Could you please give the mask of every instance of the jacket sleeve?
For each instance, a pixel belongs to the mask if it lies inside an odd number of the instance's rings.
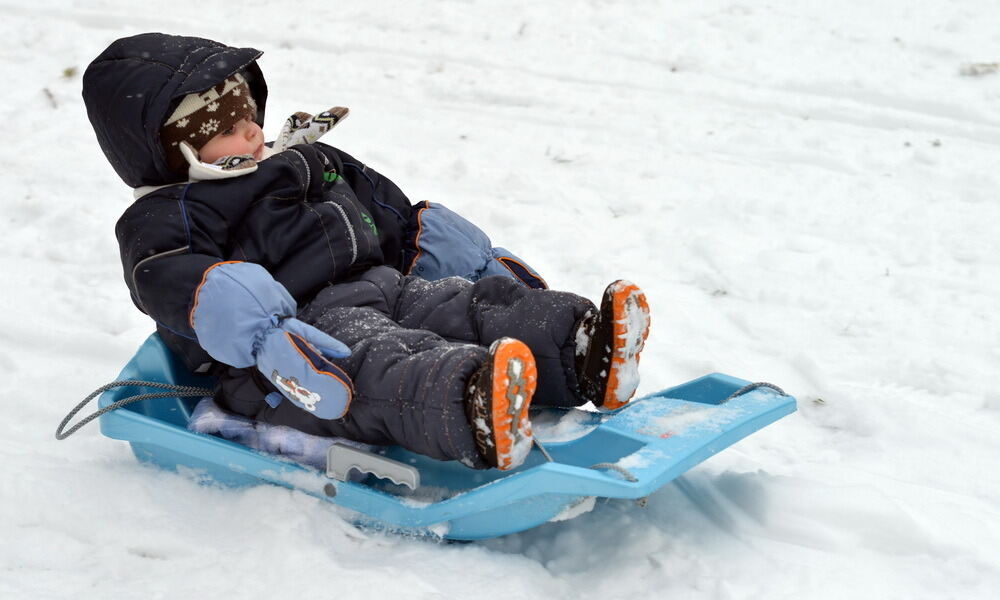
[[[309,166],[310,149],[297,147],[292,151],[273,156],[252,175],[216,181],[180,184],[153,191],[134,202],[119,219],[116,228],[125,280],[137,307],[154,319],[161,331],[196,344],[197,337],[188,320],[195,292],[209,267],[219,262],[233,259],[244,260],[244,251],[237,244],[235,230],[253,225],[248,207],[255,206],[265,197],[294,197],[311,198],[323,192],[324,185],[322,169]],[[257,262],[263,261],[267,255],[257,252]],[[293,296],[300,292],[289,287]]]
[[[196,225],[186,212],[193,209],[184,202],[187,185],[155,192],[137,201],[123,215],[116,226],[116,235],[119,243],[125,281],[138,308],[154,319],[159,327],[176,336],[190,340],[197,340],[189,321],[189,314],[194,294],[208,268],[223,260],[222,245],[225,239],[224,223],[219,220],[217,230],[210,230],[204,225]],[[213,219],[202,219],[201,223],[212,223]]]
[[[526,263],[508,250],[493,246],[489,237],[474,224],[442,205],[425,201],[414,206],[405,246],[404,273],[415,275],[428,280],[434,280],[456,275],[475,282],[485,276],[498,275],[512,278],[529,287],[543,289],[548,287],[544,280]]]

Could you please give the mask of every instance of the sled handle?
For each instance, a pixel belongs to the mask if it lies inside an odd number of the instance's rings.
[[[369,473],[379,478],[388,479],[398,485],[404,485],[416,490],[420,483],[420,472],[414,467],[392,459],[346,445],[335,443],[327,451],[327,464],[326,475],[339,481],[348,481],[350,470],[355,469],[362,473]]]

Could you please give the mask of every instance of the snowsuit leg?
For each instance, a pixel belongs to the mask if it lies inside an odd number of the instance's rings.
[[[399,445],[411,451],[441,460],[459,460],[472,468],[489,468],[476,449],[473,433],[465,414],[464,397],[468,380],[488,357],[487,349],[480,346],[450,342],[429,331],[403,328],[386,316],[384,301],[377,289],[370,286],[351,296],[351,301],[361,306],[340,306],[312,303],[309,307],[321,316],[322,326],[351,349],[351,356],[332,361],[352,378],[354,393],[347,414],[341,419],[323,420],[285,400],[273,408],[264,401],[259,387],[274,388],[256,369],[230,369],[221,378],[215,400],[224,408],[269,423],[288,426],[314,435],[340,437],[377,445]]]
[[[352,356],[334,361],[352,377],[356,393],[346,417],[336,420],[321,420],[285,401],[273,409],[261,401],[245,403],[234,397],[217,398],[224,407],[271,423],[287,425],[309,433],[346,438],[379,445],[398,445],[433,458],[459,460],[478,469],[487,467],[475,448],[473,434],[463,410],[466,382],[487,357],[487,345],[504,336],[516,337],[530,346],[538,361],[539,381],[536,404],[581,405],[574,367],[575,327],[593,305],[585,299],[568,293],[529,289],[506,277],[487,277],[474,284],[458,277],[429,282],[386,267],[375,267],[353,281],[327,286],[297,316],[335,337],[351,348]],[[234,370],[222,381],[223,396],[233,396],[241,386],[252,387],[244,370]]]
[[[353,282],[328,286],[300,313],[299,317],[351,345],[337,335],[326,313],[330,307],[357,306],[360,298],[377,299],[372,306],[404,328],[430,331],[449,341],[486,346],[503,337],[513,337],[525,343],[533,351],[538,367],[539,381],[533,404],[537,406],[577,406],[586,402],[580,395],[575,368],[575,329],[587,313],[596,309],[590,301],[572,293],[528,288],[512,279],[503,277],[487,277],[473,283],[456,276],[431,282],[418,277],[405,276],[388,267],[375,267]]]

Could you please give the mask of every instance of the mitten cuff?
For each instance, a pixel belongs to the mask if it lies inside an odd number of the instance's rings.
[[[256,365],[255,350],[268,331],[276,327],[282,317],[296,315],[296,303],[289,293],[262,266],[252,263],[229,261],[214,264],[206,270],[201,283],[195,291],[189,318],[191,327],[195,331],[199,344],[215,360],[239,368]]]

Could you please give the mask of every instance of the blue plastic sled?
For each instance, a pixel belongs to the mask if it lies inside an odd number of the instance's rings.
[[[587,509],[596,497],[640,499],[647,496],[699,463],[763,427],[795,411],[794,398],[763,387],[729,398],[750,382],[720,374],[712,374],[634,401],[614,414],[601,414],[572,409],[545,409],[532,421],[557,424],[549,430],[579,433],[567,441],[551,441],[534,448],[523,466],[510,472],[471,470],[456,462],[442,462],[391,447],[385,455],[419,470],[420,485],[415,491],[374,477],[337,480],[318,470],[263,453],[217,437],[189,431],[186,426],[197,399],[175,398],[144,400],[101,416],[101,430],[107,437],[129,441],[137,458],[170,469],[184,468],[209,481],[238,486],[267,482],[296,489],[355,511],[359,523],[462,540],[482,539],[518,532],[550,521],[567,519]],[[189,373],[155,334],[149,337],[122,371],[120,379],[148,380],[183,385],[210,385],[212,381]],[[98,401],[102,408],[122,398],[158,389],[130,387],[106,391]]]

